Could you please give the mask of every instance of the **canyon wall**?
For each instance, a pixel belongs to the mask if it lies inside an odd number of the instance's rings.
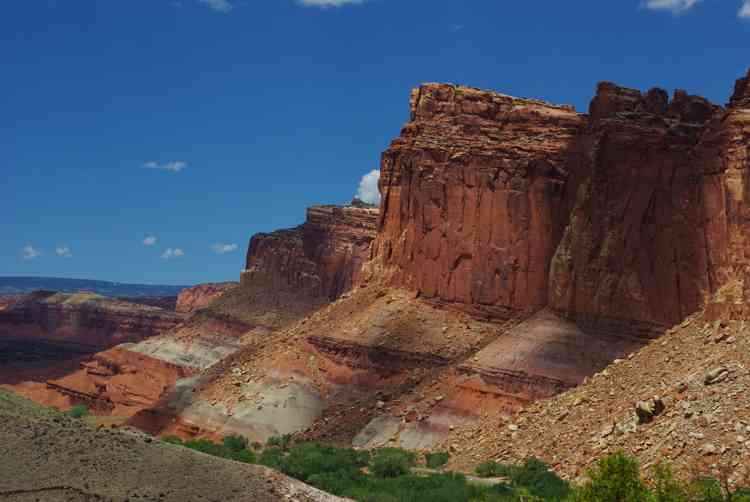
[[[302,303],[315,307],[331,301],[360,282],[362,265],[369,257],[371,243],[376,233],[378,209],[358,203],[346,206],[313,206],[308,209],[305,223],[295,228],[252,236],[248,249],[246,267],[241,279],[241,287],[247,291],[257,291],[265,303]]]
[[[10,307],[0,311],[0,338],[10,338],[32,343],[39,341],[76,345],[91,351],[102,350],[126,342],[136,342],[171,329],[183,321],[184,317],[178,314],[155,307],[140,305],[103,297],[92,293],[78,293],[74,294],[47,292],[42,291],[27,295]]]
[[[623,329],[642,334],[677,322],[698,308],[710,292],[714,273],[709,264],[710,243],[706,239],[704,192],[711,185],[703,177],[694,155],[705,123],[722,110],[703,99],[678,90],[670,103],[665,90],[653,89],[646,94],[602,82],[590,107],[589,122],[577,140],[582,161],[574,206],[562,240],[552,260],[549,287],[550,306],[566,316],[586,323],[595,321],[600,328]]]
[[[214,300],[218,298],[227,292],[237,287],[239,283],[231,282],[225,282],[221,283],[207,283],[184,289],[178,294],[175,311],[183,313],[190,313],[205,308]]]
[[[567,221],[565,202],[566,183],[580,161],[574,148],[576,138],[584,124],[584,118],[570,107],[552,105],[541,101],[516,98],[466,87],[441,84],[427,84],[412,92],[410,121],[382,156],[380,187],[383,197],[379,233],[374,250],[392,284],[417,290],[425,297],[489,310],[503,316],[536,310],[545,305],[549,262]]]
[[[750,77],[740,79],[726,109],[678,89],[671,100],[665,90],[655,88],[645,93],[606,82],[600,83],[587,116],[566,107],[453,85],[427,84],[412,92],[410,120],[382,156],[381,175],[382,204],[378,236],[373,247],[374,269],[393,285],[417,291],[424,298],[504,318],[550,306],[556,313],[588,329],[650,337],[699,308],[731,275],[748,268],[749,188],[747,177],[749,157]]]

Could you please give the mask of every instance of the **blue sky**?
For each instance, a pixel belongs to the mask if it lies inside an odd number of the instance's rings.
[[[584,111],[599,79],[644,89],[657,84],[670,90],[681,87],[724,104],[735,82],[750,66],[750,0],[685,0],[465,1],[415,0],[7,0],[0,16],[0,169],[3,175],[0,195],[0,275],[46,275],[134,282],[178,284],[237,279],[251,234],[297,225],[309,204],[350,201],[362,176],[378,167],[379,156],[407,119],[409,89],[423,82],[446,81],[571,104]]]

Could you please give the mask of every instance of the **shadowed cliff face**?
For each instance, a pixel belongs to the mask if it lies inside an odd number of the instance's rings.
[[[551,306],[569,317],[612,329],[628,324],[627,329],[647,333],[656,325],[673,324],[698,308],[714,282],[709,264],[709,244],[705,239],[704,180],[695,157],[705,122],[721,109],[700,98],[678,91],[670,103],[664,90],[654,89],[643,95],[638,91],[602,83],[590,107],[590,121],[579,137],[577,146],[583,159],[573,209],[563,238],[552,260],[550,275],[549,296]]]
[[[248,249],[246,269],[242,275],[242,289],[260,291],[267,302],[299,302],[313,306],[319,306],[336,298],[359,282],[362,266],[370,253],[370,245],[375,236],[378,210],[371,207],[351,206],[313,206],[308,209],[306,222],[294,229],[282,230],[268,234],[253,235]]]

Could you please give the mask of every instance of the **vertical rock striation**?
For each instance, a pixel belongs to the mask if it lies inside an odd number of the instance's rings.
[[[427,84],[412,92],[410,121],[382,156],[381,187],[383,198],[379,232],[374,252],[393,284],[418,290],[425,297],[491,311],[506,317],[514,312],[535,310],[545,305],[549,262],[566,223],[565,198],[566,184],[578,160],[574,141],[584,123],[584,118],[571,108],[453,85]]]
[[[252,237],[248,248],[246,268],[242,274],[241,287],[248,291],[256,291],[265,297],[265,301],[273,303],[293,302],[306,304],[312,307],[321,305],[336,298],[360,282],[362,266],[370,254],[370,246],[376,232],[378,209],[359,203],[346,206],[313,206],[308,209],[305,223],[295,228],[264,234],[257,234]]]

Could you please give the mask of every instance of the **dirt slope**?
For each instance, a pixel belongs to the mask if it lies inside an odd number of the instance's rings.
[[[180,447],[161,443],[141,434],[105,429],[94,430],[81,421],[60,414],[0,390],[0,500],[17,501],[126,501],[130,500],[163,501],[235,501],[272,502],[284,500],[305,502],[341,500],[267,469],[212,457]]]
[[[532,455],[546,460],[565,476],[572,478],[580,475],[597,459],[620,448],[638,458],[645,469],[662,459],[671,461],[683,475],[698,465],[713,467],[729,464],[736,479],[745,474],[750,466],[750,339],[747,335],[747,315],[741,290],[730,284],[702,311],[691,316],[645,347],[614,363],[580,386],[553,398],[535,403],[513,415],[489,414],[479,423],[456,429],[442,446],[456,450],[452,463],[454,468],[469,469],[486,459],[517,460]],[[660,398],[665,409],[649,422],[640,423],[636,414],[636,403]]]

